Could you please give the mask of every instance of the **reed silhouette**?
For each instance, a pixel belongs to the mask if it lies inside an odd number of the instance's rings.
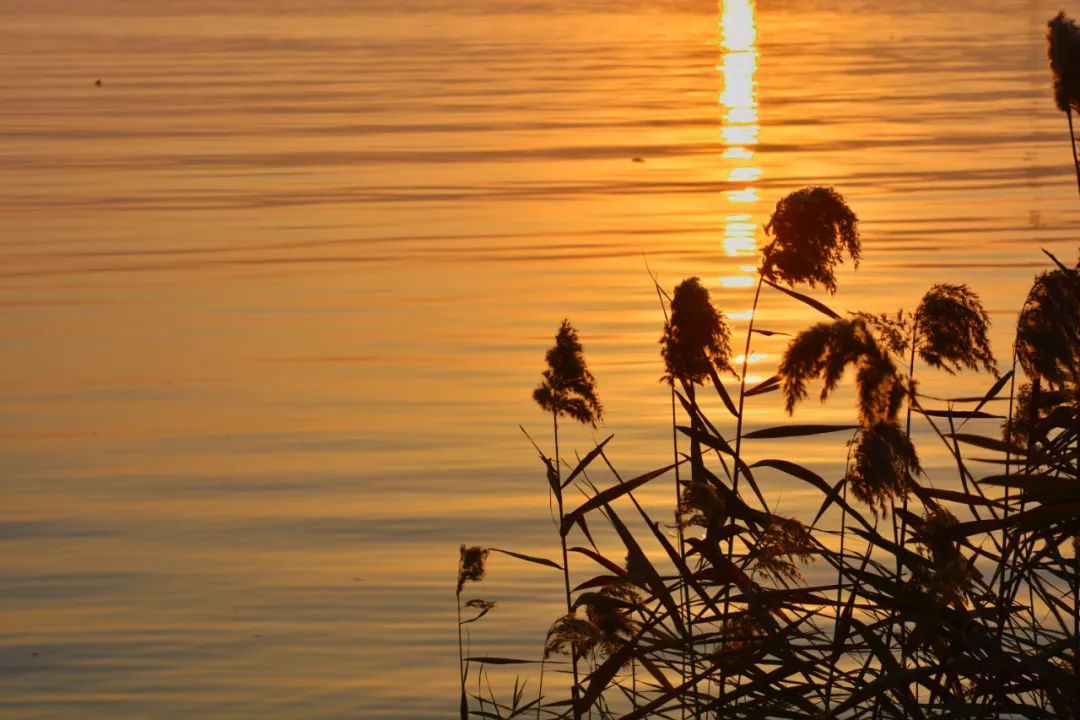
[[[1080,674],[1080,540],[1080,415],[1077,368],[1080,351],[1080,269],[1056,264],[1038,276],[1019,315],[1015,342],[1016,368],[999,377],[988,338],[989,316],[971,288],[957,284],[935,284],[909,313],[839,315],[816,299],[777,285],[809,310],[828,317],[792,338],[773,377],[740,393],[740,404],[777,391],[793,413],[820,381],[819,399],[828,400],[851,369],[854,379],[854,422],[846,425],[782,425],[743,432],[740,408],[724,403],[738,434],[732,443],[698,403],[695,386],[710,382],[725,394],[719,373],[731,371],[730,332],[698,279],[688,279],[668,298],[661,350],[665,378],[689,419],[675,430],[690,439],[689,454],[676,453],[675,462],[626,480],[609,457],[610,437],[581,457],[567,480],[588,476],[585,500],[575,509],[562,506],[563,481],[556,462],[543,456],[559,510],[563,563],[520,557],[561,569],[567,608],[544,641],[543,656],[567,652],[573,664],[588,658],[585,674],[574,674],[569,699],[523,698],[517,683],[508,702],[489,700],[473,717],[516,717],[526,710],[538,717],[674,717],[761,718],[1080,717],[1075,687]],[[575,420],[595,421],[599,404],[575,332],[564,322],[536,397],[558,424],[558,407],[576,407]],[[737,440],[795,438],[835,432],[853,433],[846,471],[832,481],[790,458],[745,458]],[[774,513],[761,490],[761,479],[784,475],[817,492],[821,504],[810,524]],[[989,388],[980,396],[940,399],[921,394],[915,381],[916,359],[931,369],[985,373]],[[689,480],[677,481],[677,546],[637,499],[636,491],[685,465],[690,464]],[[910,433],[918,418],[956,463],[955,476],[925,478]],[[580,532],[588,546],[573,548],[600,571],[572,589],[565,552],[570,534]],[[832,568],[832,581],[808,586],[802,575],[808,562]],[[1008,400],[1009,417],[984,412],[991,403]],[[878,518],[892,519],[892,533],[879,532]],[[604,467],[614,481],[606,486],[596,483]],[[613,544],[625,550],[625,562],[611,556]],[[784,272],[785,283],[811,276]],[[1017,371],[1026,374],[1028,383],[1012,384]],[[813,275],[828,290],[825,271]],[[623,518],[625,503],[638,520]]]
[[[672,417],[673,451],[675,455],[676,518],[679,553],[685,556],[684,512],[691,504],[683,495],[694,492],[705,486],[705,479],[698,470],[703,467],[700,437],[704,430],[697,400],[696,387],[712,381],[730,407],[731,403],[718,376],[719,372],[733,372],[731,365],[731,334],[723,316],[713,305],[708,290],[701,285],[699,278],[691,276],[676,287],[670,301],[670,314],[666,308],[664,330],[660,340],[665,373],[662,379],[672,387]],[[674,403],[677,396],[684,405],[690,420],[691,480],[685,492],[678,472],[678,428]],[[680,592],[683,617],[689,632],[693,632],[689,596],[684,586]],[[692,674],[697,665],[693,642],[687,645],[687,657]],[[686,395],[679,395],[675,389],[677,383]]]
[[[583,424],[595,425],[602,419],[603,411],[596,392],[595,379],[587,367],[578,334],[569,321],[564,319],[555,337],[555,344],[546,352],[545,359],[548,367],[543,371],[543,380],[533,392],[533,399],[542,409],[552,414],[554,451],[554,462],[540,454],[547,468],[550,489],[556,498],[560,528],[565,518],[563,491],[573,477],[564,484],[561,479],[561,460],[559,448],[559,417],[568,417]],[[565,642],[548,643],[548,651],[568,649],[571,657],[573,683],[571,687],[575,720],[580,717],[577,700],[579,684],[578,665],[579,658],[590,651],[595,643],[588,632],[590,621],[576,618],[576,607],[572,597],[566,538],[565,532],[560,534],[566,613],[553,627],[552,634],[563,637]]]
[[[1048,22],[1048,56],[1053,82],[1054,97],[1058,108],[1066,114],[1069,131],[1071,148],[1078,185],[1078,192],[1080,192],[1080,158],[1078,158],[1072,116],[1074,110],[1080,111],[1080,29],[1073,20],[1067,17],[1063,11]]]
[[[478,614],[467,620],[462,620],[462,611],[463,607],[461,596],[466,584],[470,582],[480,582],[486,573],[485,564],[490,550],[477,546],[468,546],[461,544],[460,549],[456,589],[457,609],[457,626],[459,665],[461,692],[460,699],[460,716],[462,720],[467,720],[469,713],[469,706],[466,688],[468,666],[463,639],[463,626],[479,619],[494,607],[494,603],[480,599],[466,600],[465,607],[477,609]]]
[[[587,451],[563,481],[557,423],[562,416],[595,426],[602,412],[576,331],[564,320],[534,398],[553,418],[554,459],[537,448],[558,506],[562,563],[500,551],[562,572],[565,607],[542,643],[541,664],[555,653],[571,656],[570,697],[548,698],[541,684],[534,700],[523,701],[523,686],[515,682],[509,701],[498,701],[490,689],[473,717],[510,718],[533,712],[540,718],[834,718],[846,720],[946,717],[1080,719],[1080,459],[1080,265],[1069,267],[1048,253],[1053,266],[1037,276],[1017,318],[1012,367],[1001,376],[988,338],[990,318],[976,294],[964,284],[934,284],[914,306],[891,314],[839,313],[797,287],[838,292],[836,269],[849,258],[857,268],[862,254],[857,215],[831,186],[797,189],[780,200],[768,222],[741,366],[733,368],[731,331],[698,278],[687,278],[669,296],[653,278],[664,316],[661,355],[672,402],[673,462],[625,480],[610,456],[611,436]],[[763,286],[785,294],[819,319],[791,339],[772,378],[746,386],[753,336],[776,334],[755,324]],[[789,423],[746,431],[744,419],[754,398],[779,391],[792,415],[820,382],[819,400],[831,397],[851,370],[855,405],[852,422],[834,425]],[[1049,22],[1049,54],[1056,102],[1068,120],[1079,187],[1080,175],[1071,112],[1080,109],[1080,29],[1062,13]],[[790,457],[749,458],[743,440],[803,438],[831,433],[850,435],[844,471],[831,479]],[[968,398],[924,395],[916,379],[917,360],[929,371],[981,373],[986,391]],[[805,521],[776,514],[761,486],[782,479],[805,486],[819,500],[815,514]],[[670,535],[638,499],[638,490],[669,475],[675,480],[675,524]],[[951,460],[956,470],[927,476],[912,437],[916,421]],[[708,417],[697,388],[712,383],[727,413],[722,421]],[[572,588],[567,551],[583,556],[594,575]],[[575,508],[565,505],[564,489],[578,477],[585,499]],[[740,383],[737,401],[729,395],[720,377],[730,371]],[[467,658],[462,650],[462,713],[467,712]],[[462,586],[472,575],[459,569],[459,624]],[[815,585],[807,584],[803,571],[815,564]],[[491,608],[480,600],[470,606],[482,616]],[[583,538],[582,546],[567,548],[571,535]],[[689,439],[688,453],[679,450],[680,435]],[[1007,401],[1005,415],[988,411]]]

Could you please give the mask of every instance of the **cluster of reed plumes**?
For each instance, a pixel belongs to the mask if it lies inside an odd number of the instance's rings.
[[[462,546],[457,583],[462,718],[641,718],[1065,718],[1080,719],[1080,269],[1050,256],[1018,314],[1010,361],[1000,368],[988,342],[989,314],[966,284],[935,284],[912,311],[840,314],[796,287],[837,291],[836,266],[848,259],[857,266],[861,253],[857,216],[833,188],[811,186],[780,199],[768,225],[741,363],[732,354],[732,332],[697,277],[685,280],[670,294],[655,284],[665,318],[660,338],[664,380],[671,388],[673,457],[653,471],[624,480],[609,455],[610,437],[568,464],[558,450],[560,418],[597,426],[603,412],[577,331],[564,320],[533,398],[553,418],[553,455],[535,445],[556,507],[561,562],[504,550]],[[463,589],[482,579],[488,550],[559,570],[565,602],[534,659],[467,655],[459,631],[491,611],[492,602],[462,599]],[[761,292],[780,292],[822,318],[791,339],[773,377],[748,388],[747,367],[754,338],[777,334],[754,323]],[[824,401],[851,370],[854,377],[855,419],[847,425],[789,424],[746,431],[743,422],[755,397],[780,392],[790,414],[818,387]],[[844,471],[828,477],[789,458],[751,457],[744,440],[797,438],[844,432],[849,448]],[[1058,106],[1069,115],[1080,108],[1080,29],[1061,14],[1050,22],[1050,57]],[[987,390],[972,397],[935,398],[919,391],[917,361],[921,372],[983,372]],[[813,516],[797,519],[776,514],[762,490],[780,479],[803,486],[817,501]],[[487,666],[540,663],[536,689],[516,681],[508,698],[483,683]],[[911,436],[916,421],[956,467],[946,476],[928,477]],[[658,523],[635,494],[642,486],[666,482],[673,484],[674,523]],[[698,396],[710,384],[725,417],[709,418]],[[738,396],[724,388],[724,375],[737,379]]]
[[[814,718],[1027,717],[1080,718],[1080,402],[1080,269],[1057,262],[1037,277],[1017,321],[1012,365],[1000,374],[987,338],[990,320],[974,291],[962,284],[935,284],[913,311],[886,315],[837,312],[794,288],[818,285],[835,292],[835,266],[860,254],[857,218],[832,188],[806,188],[781,199],[769,223],[754,308],[764,288],[779,291],[825,317],[791,339],[774,376],[749,388],[744,381],[753,338],[772,331],[750,326],[741,371],[735,367],[730,329],[697,277],[681,282],[670,295],[656,285],[666,317],[661,336],[662,379],[672,387],[674,456],[669,464],[629,480],[619,476],[605,440],[571,465],[558,454],[559,418],[596,425],[602,413],[576,330],[564,320],[533,399],[552,416],[555,454],[538,451],[558,513],[561,562],[494,549],[560,571],[565,602],[537,658],[461,657],[461,717],[736,718]],[[778,391],[793,413],[816,384],[823,399],[835,390],[853,369],[856,420],[848,425],[790,424],[744,432],[742,419],[754,397]],[[790,459],[749,457],[743,440],[793,438],[835,432],[851,436],[845,473],[829,479]],[[936,398],[921,394],[915,376],[917,359],[926,372],[986,372],[988,389],[976,397]],[[817,513],[801,520],[775,514],[761,488],[783,474],[819,496]],[[482,578],[488,549],[463,546],[458,577],[459,629],[491,610],[491,602],[461,599],[463,588]],[[533,691],[518,683],[506,699],[479,683],[488,664],[540,662],[540,682]],[[924,422],[956,464],[951,478],[926,477],[911,437],[912,422]],[[659,524],[634,494],[640,487],[663,482],[674,484],[675,523]],[[723,421],[708,418],[697,397],[710,384],[727,414]],[[723,375],[738,379],[738,396],[724,388]],[[587,497],[574,508],[568,502],[571,487]],[[554,664],[563,682],[542,682]]]

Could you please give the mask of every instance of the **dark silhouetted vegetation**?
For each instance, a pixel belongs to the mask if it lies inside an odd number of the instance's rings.
[[[966,284],[935,284],[914,308],[890,314],[840,313],[795,288],[801,285],[837,292],[836,267],[848,257],[857,266],[862,251],[856,214],[833,188],[811,186],[782,197],[768,223],[741,369],[733,368],[730,330],[697,277],[685,280],[670,294],[656,284],[664,315],[660,355],[672,395],[674,460],[634,478],[623,478],[611,456],[611,437],[586,452],[563,480],[558,443],[559,416],[594,425],[602,412],[575,331],[564,321],[535,399],[554,419],[554,456],[535,446],[557,503],[562,561],[509,554],[562,571],[566,606],[532,658],[462,657],[462,716],[562,718],[866,718],[1080,718],[1080,264],[1070,267],[1048,253],[1053,265],[1038,276],[1017,318],[1009,369],[1000,375],[988,338],[990,318],[976,294]],[[820,319],[791,339],[774,375],[748,388],[747,365],[754,336],[777,334],[753,324],[764,286],[777,290]],[[795,414],[813,391],[824,401],[845,382],[853,374],[854,413],[850,424],[784,424],[746,431],[744,418],[755,397],[779,391],[789,414]],[[1057,104],[1069,117],[1080,108],[1080,29],[1061,13],[1050,22],[1049,51]],[[842,432],[849,445],[843,471],[830,476],[792,457],[758,457],[743,441],[799,439]],[[540,687],[527,699],[520,683],[501,701],[491,687],[469,693],[464,680],[469,664],[540,662]],[[985,390],[972,396],[939,398],[922,393],[915,377],[917,359],[930,371],[982,373]],[[761,486],[782,481],[809,490],[817,510],[802,519],[777,514]],[[674,526],[662,526],[637,498],[638,489],[667,477],[675,479]],[[928,478],[911,436],[916,421],[954,468]],[[463,548],[458,580],[460,622],[462,585],[484,574],[473,570],[480,548]],[[714,386],[725,412],[723,419],[709,418],[696,393],[706,383]],[[554,655],[568,655],[563,682],[543,684]],[[720,378],[730,372],[738,377],[738,396],[729,395]],[[565,491],[573,485],[584,497],[577,507],[565,506]],[[572,587],[569,557],[586,579]],[[468,604],[483,616],[490,603]]]
[[[1068,123],[1074,166],[1077,176],[1078,190],[1080,190],[1080,159],[1077,155],[1076,142],[1072,118],[1073,111],[1080,111],[1080,29],[1073,20],[1067,17],[1063,11],[1048,22],[1048,57],[1053,80],[1054,97],[1058,108],[1066,114]]]
[[[724,405],[742,437],[727,436],[693,399],[693,386],[710,380],[722,390],[718,370],[730,371],[730,334],[705,289],[692,277],[672,294],[660,354],[687,423],[677,425],[677,432],[692,441],[689,455],[636,478],[622,479],[608,454],[610,437],[581,458],[565,481],[555,459],[539,452],[559,509],[563,563],[515,555],[562,570],[568,611],[556,620],[543,644],[541,659],[564,653],[570,657],[569,698],[526,697],[518,684],[509,701],[473,692],[475,717],[1080,717],[1077,606],[1080,578],[1075,546],[1080,535],[1080,423],[1077,401],[1079,355],[1080,270],[1060,264],[1039,276],[1020,314],[1014,347],[1017,367],[999,378],[986,336],[989,320],[977,296],[965,285],[935,285],[912,314],[839,316],[815,299],[806,306],[829,318],[792,338],[775,377],[739,394],[742,401],[768,392],[782,392],[790,413],[806,400],[810,383],[821,382],[823,399],[843,382],[844,370],[854,369],[855,422],[849,425],[785,425],[744,432],[730,397]],[[846,472],[829,480],[808,466],[786,458],[749,458],[737,440],[798,438],[839,431],[852,434]],[[914,357],[948,372],[966,369],[989,373],[987,391],[973,398],[935,399],[919,393],[913,378]],[[760,491],[760,479],[782,475],[806,485],[820,496],[814,518],[796,519],[774,513]],[[634,492],[688,464],[690,474],[677,481],[677,530],[669,534],[639,502]],[[955,477],[926,478],[910,436],[911,414],[922,420],[955,461]],[[562,386],[551,359],[563,353],[596,402],[575,333],[560,331],[564,349],[550,351],[545,385]],[[477,549],[463,549],[458,589],[477,575]],[[563,493],[575,480],[588,498],[574,509],[563,507]],[[583,558],[579,572],[595,572],[575,587],[570,586],[568,555]],[[831,568],[833,581],[808,585],[803,576],[810,565],[818,577]],[[990,403],[1009,402],[1011,421],[984,411]],[[1023,371],[1030,381],[1016,390],[1013,372]],[[508,658],[473,658],[472,662],[519,662]],[[880,528],[880,519],[892,519],[892,532]],[[490,604],[471,606],[482,616]],[[584,544],[567,549],[568,537]],[[599,482],[600,467],[612,481]]]

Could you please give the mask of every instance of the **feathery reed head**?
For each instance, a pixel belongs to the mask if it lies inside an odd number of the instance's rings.
[[[1023,448],[1031,447],[1033,443],[1045,441],[1046,433],[1054,427],[1068,427],[1072,425],[1071,417],[1072,409],[1080,398],[1080,386],[1073,385],[1057,389],[1041,387],[1039,392],[1035,393],[1031,383],[1023,383],[1016,392],[1012,418],[1002,422],[1002,438],[1016,447]]]
[[[845,250],[857,268],[860,257],[861,246],[855,213],[849,208],[842,196],[831,187],[805,187],[779,200],[765,230],[774,238],[763,250],[761,273],[765,279],[790,285],[805,283],[812,287],[822,284],[831,294],[836,292],[835,266],[843,261]]]
[[[672,385],[677,379],[692,384],[700,384],[710,377],[710,366],[718,371],[733,371],[730,362],[731,352],[730,341],[731,335],[723,316],[712,304],[708,290],[702,286],[697,277],[690,277],[676,287],[671,303],[671,313],[660,340],[666,372],[662,379]]]
[[[1047,40],[1048,44],[1048,58],[1053,78],[1055,102],[1058,108],[1064,112],[1070,108],[1080,110],[1080,28],[1062,11],[1048,22]]]
[[[1060,386],[1066,383],[1080,384],[1080,272],[1077,268],[1067,269],[1059,268],[1039,275],[1030,291],[1018,322],[1016,345],[1017,358],[1025,373],[1032,378],[1042,378],[1053,384]]]
[[[618,652],[638,632],[639,626],[632,618],[632,613],[640,607],[640,600],[634,587],[630,583],[615,582],[604,586],[600,591],[582,593],[578,598],[571,612],[558,619],[549,630],[545,646],[544,657],[547,658],[554,654],[570,654],[573,650],[579,657],[586,656],[596,650],[601,655],[611,656]],[[576,611],[582,605],[585,609],[585,618],[578,617]]]
[[[546,640],[544,654],[545,659],[555,654],[569,655],[573,652],[579,657],[586,656],[601,642],[601,631],[587,619],[577,617],[573,611],[558,619],[549,629]]]
[[[851,462],[846,479],[855,497],[868,506],[875,515],[886,512],[889,500],[906,496],[913,482],[912,476],[921,472],[921,466],[915,449],[909,438],[896,421],[886,421],[861,429],[855,441]]]
[[[809,533],[803,523],[791,518],[772,516],[763,527],[760,535],[749,550],[749,566],[752,573],[770,577],[777,581],[792,581],[802,579],[797,562],[806,563],[812,558],[812,541]]]
[[[871,329],[881,345],[887,348],[889,352],[902,356],[910,349],[911,332],[913,320],[912,314],[902,309],[893,314],[885,313],[870,313],[862,311],[850,313],[855,317],[862,319]]]
[[[953,514],[943,507],[933,507],[914,529],[915,540],[929,555],[930,569],[918,567],[914,568],[914,582],[925,592],[959,609],[964,606],[964,597],[982,576],[972,560],[965,559],[961,553],[959,544],[952,530],[960,523]]]
[[[916,346],[919,356],[931,367],[940,368],[952,373],[964,368],[976,370],[980,367],[996,374],[996,362],[990,347],[988,336],[990,319],[977,294],[965,284],[943,284],[935,284],[924,296],[916,312],[915,318],[917,333]]]
[[[485,562],[490,550],[479,546],[467,546],[462,544],[460,548],[460,554],[457,585],[457,594],[460,595],[466,582],[476,582],[482,580],[485,574]]]
[[[867,427],[881,421],[895,418],[904,395],[904,388],[891,357],[878,343],[864,318],[856,316],[817,324],[800,333],[790,342],[777,371],[782,380],[787,412],[792,413],[796,404],[807,396],[806,384],[811,380],[819,377],[824,381],[820,399],[824,401],[835,388],[849,364],[857,368],[856,378],[861,422]]]
[[[542,372],[544,380],[534,389],[533,400],[545,410],[560,416],[568,416],[581,423],[596,426],[603,416],[603,408],[599,401],[595,385],[595,378],[588,369],[584,358],[583,349],[576,330],[569,321],[564,319],[556,335],[555,344],[546,353],[545,357],[548,367]]]
[[[614,654],[634,636],[639,626],[632,618],[632,614],[640,605],[636,588],[628,583],[613,583],[603,587],[600,591],[583,593],[578,599],[577,604],[585,607],[588,620],[598,631],[598,648],[606,655]]]
[[[691,480],[680,495],[677,516],[680,527],[684,529],[693,525],[709,528],[717,518],[723,517],[726,513],[725,501],[711,484],[700,480]]]
[[[481,619],[489,612],[496,607],[495,601],[490,601],[478,598],[474,598],[467,601],[463,606],[477,611],[476,615],[469,619],[461,622],[461,624],[466,624],[473,623]]]

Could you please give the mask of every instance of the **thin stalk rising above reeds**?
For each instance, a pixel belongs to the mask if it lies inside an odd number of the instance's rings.
[[[858,228],[858,218],[835,188],[824,186],[811,186],[792,192],[778,201],[764,231],[773,238],[762,252],[762,261],[750,315],[741,370],[736,432],[734,484],[737,489],[740,465],[748,366],[752,348],[752,339],[762,284],[787,284],[790,288],[804,283],[812,288],[822,284],[832,295],[837,289],[835,273],[837,265],[842,264],[846,253],[857,269],[861,255],[861,241]]]
[[[695,388],[718,376],[719,372],[730,371],[730,331],[721,312],[712,304],[709,292],[696,276],[686,279],[675,288],[668,317],[660,341],[665,373],[662,379],[672,387],[673,402],[676,382],[683,388],[690,406],[691,442],[691,485],[704,483],[704,467],[699,436],[703,431]],[[694,656],[692,638],[692,621],[688,590],[684,584],[681,591],[683,614],[691,637],[689,659],[692,678],[696,678],[696,660]],[[676,473],[677,526],[680,556],[685,556],[684,520],[681,515],[683,489]],[[677,436],[674,431],[675,418],[673,414],[673,444]]]
[[[494,607],[494,604],[486,601],[469,601],[468,606],[477,608],[481,613],[469,621],[463,621],[461,595],[467,582],[479,582],[485,576],[485,562],[490,550],[477,546],[468,546],[461,544],[460,550],[456,589],[457,623],[457,633],[459,656],[460,688],[460,720],[468,720],[469,710],[466,690],[467,664],[465,657],[463,639],[463,626],[468,622],[474,621]]]
[[[1080,191],[1080,158],[1078,158],[1072,116],[1074,110],[1080,111],[1080,30],[1074,21],[1067,17],[1063,11],[1048,22],[1048,57],[1053,80],[1055,101],[1058,108],[1067,114],[1071,150],[1077,179],[1078,191]]]
[[[541,408],[552,414],[554,447],[555,451],[553,468],[549,463],[549,482],[557,501],[560,529],[565,516],[561,475],[558,419],[563,416],[594,427],[602,420],[603,410],[596,391],[595,379],[587,367],[576,329],[564,318],[555,337],[555,344],[546,352],[545,359],[548,367],[543,371],[543,380],[533,391],[533,398]],[[575,614],[571,591],[566,536],[560,531],[560,537],[567,620]],[[573,682],[572,689],[573,714],[576,720],[581,716],[578,702],[579,688],[578,663],[579,656],[575,643],[570,643]]]

